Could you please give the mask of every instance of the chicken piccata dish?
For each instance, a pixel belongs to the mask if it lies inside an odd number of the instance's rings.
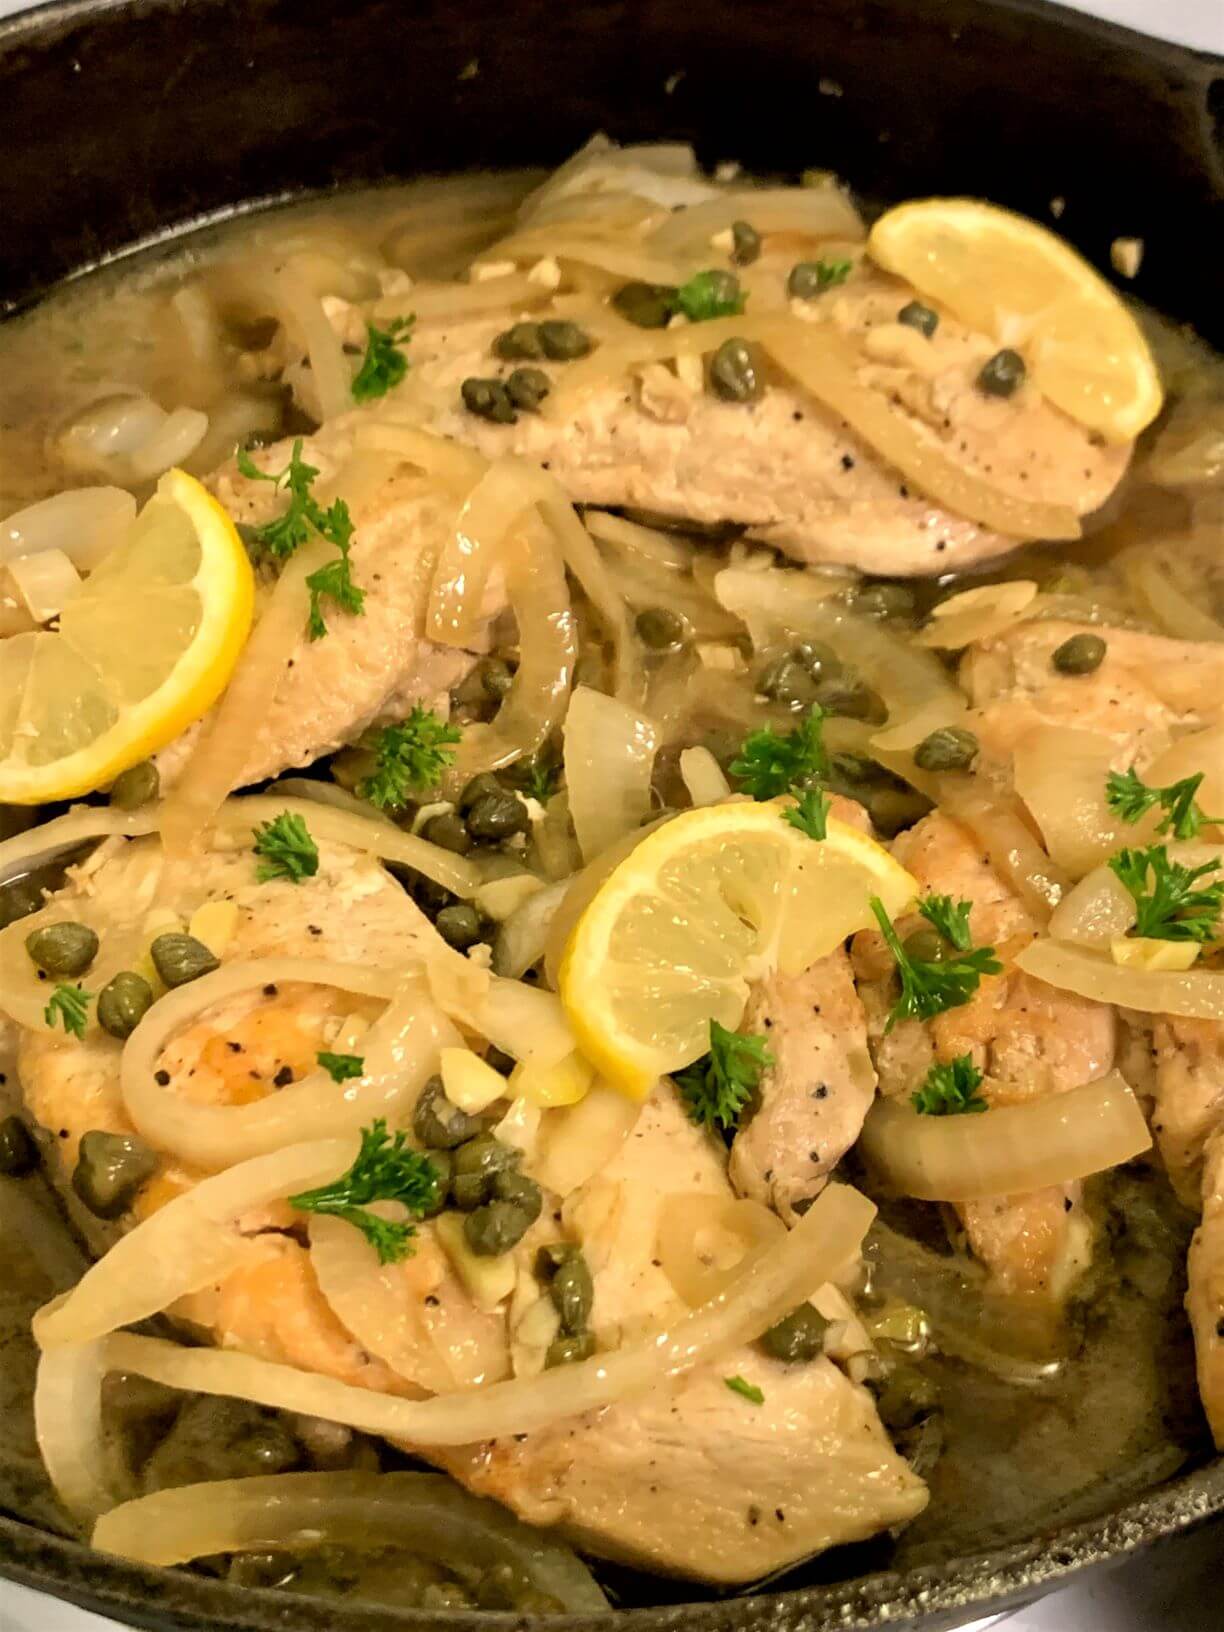
[[[441,1609],[595,1611],[772,1583],[853,1542],[843,1573],[1020,1535],[1160,1481],[1224,1442],[1224,373],[1204,344],[1121,294],[1144,246],[1115,243],[1116,288],[1045,226],[972,199],[864,206],[827,172],[783,182],[699,167],[690,149],[595,140],[555,173],[453,176],[261,214],[80,280],[0,331],[0,1010],[3,1017],[4,1506],[116,1555],[261,1586]]]

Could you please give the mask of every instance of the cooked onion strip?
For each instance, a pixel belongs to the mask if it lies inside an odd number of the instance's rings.
[[[252,1240],[235,1226],[242,1215],[335,1179],[349,1168],[357,1153],[358,1139],[351,1136],[294,1145],[238,1164],[199,1183],[167,1203],[115,1243],[68,1295],[41,1309],[33,1322],[35,1337],[43,1348],[89,1343],[110,1332],[162,1312],[178,1299],[225,1278],[251,1248]]]
[[[559,1000],[553,992],[489,974],[462,956],[447,949],[426,956],[426,971],[431,994],[442,1011],[463,1027],[517,1059],[543,1066],[554,1064],[575,1051],[576,1044]]]
[[[1116,965],[1111,958],[1094,950],[1042,939],[1025,948],[1015,960],[1018,968],[1047,984],[1093,1000],[1141,1012],[1220,1021],[1224,1019],[1224,971],[1194,968],[1184,971],[1139,970]]]
[[[584,859],[589,862],[627,833],[638,828],[651,810],[651,774],[660,738],[654,722],[623,704],[588,687],[577,687],[571,698],[564,726],[564,759],[571,818]]]
[[[691,1307],[697,1307],[731,1286],[743,1268],[743,1261],[750,1253],[763,1251],[786,1235],[786,1226],[776,1213],[754,1200],[701,1192],[668,1195],[660,1219],[656,1250],[662,1269],[677,1295]]]
[[[693,805],[697,807],[720,803],[731,796],[731,787],[721,766],[711,751],[703,746],[696,746],[682,750],[679,759],[680,774]]]
[[[1141,1108],[1123,1077],[1115,1071],[1091,1083],[1026,1103],[997,1107],[977,1116],[925,1116],[896,1101],[878,1099],[864,1123],[860,1144],[867,1158],[897,1191],[918,1199],[950,1202],[1027,1192],[1080,1179],[1129,1160],[1150,1148],[1151,1137]]]
[[[339,416],[352,408],[352,373],[340,339],[328,318],[320,298],[310,287],[306,277],[291,264],[271,274],[270,280],[277,314],[291,336],[305,350],[317,393],[321,419],[325,421]]]
[[[91,571],[123,537],[137,515],[134,496],[119,487],[103,486],[68,490],[19,510],[0,521],[0,562],[53,549],[63,550],[80,571]]]
[[[47,1474],[63,1507],[75,1518],[87,1525],[127,1495],[116,1489],[102,1422],[102,1386],[108,1369],[103,1342],[64,1346],[40,1355],[33,1401],[35,1435]]]
[[[1014,788],[1040,830],[1051,859],[1072,878],[1080,878],[1126,842],[1124,826],[1106,804],[1106,782],[1117,752],[1117,742],[1098,733],[1051,725],[1039,725],[1016,743],[1013,756]]]
[[[1044,924],[1067,891],[1070,881],[1062,869],[1054,863],[1034,837],[1012,801],[1006,802],[976,791],[957,787],[944,793],[938,802],[947,813],[970,830],[980,842],[991,865],[1015,890],[1038,921]]]
[[[1038,584],[1031,580],[1010,580],[965,590],[951,596],[934,607],[929,622],[914,638],[918,645],[948,650],[960,650],[973,643],[995,637],[1032,614],[1038,594]]]
[[[1201,606],[1182,585],[1182,565],[1173,546],[1149,543],[1139,551],[1129,551],[1121,557],[1119,563],[1125,580],[1132,593],[1146,609],[1164,633],[1176,638],[1195,641],[1224,642],[1224,625]]]
[[[534,494],[523,478],[523,463],[510,455],[491,464],[466,498],[437,563],[426,614],[426,633],[434,643],[468,648],[477,641],[483,619],[489,577],[505,547],[507,538],[517,530],[534,501]]]
[[[782,232],[818,238],[861,239],[865,234],[862,220],[848,196],[835,186],[819,187],[763,188],[722,191],[715,197],[670,215],[647,241],[659,251],[673,255],[709,252],[709,239],[739,219],[749,221],[759,234]]]
[[[419,1401],[377,1394],[325,1377],[232,1352],[185,1349],[160,1340],[121,1334],[105,1339],[107,1365],[180,1389],[251,1400],[271,1407],[297,1411],[423,1447],[466,1444],[539,1429],[660,1385],[751,1341],[828,1280],[858,1248],[876,1211],[872,1203],[849,1187],[832,1184],[785,1238],[749,1260],[732,1286],[664,1331],[620,1349],[528,1378],[495,1383],[483,1389]]]
[[[396,1546],[442,1565],[461,1577],[507,1564],[571,1613],[600,1613],[608,1608],[605,1596],[583,1564],[545,1531],[522,1524],[497,1503],[469,1495],[444,1475],[412,1472],[374,1473],[333,1472],[288,1474],[201,1483],[140,1497],[104,1515],[92,1535],[94,1549],[154,1566],[171,1566],[216,1553],[302,1547],[311,1543],[369,1550]]]
[[[77,848],[91,841],[111,836],[139,837],[153,832],[157,824],[157,813],[152,807],[126,812],[112,806],[77,806],[61,816],[0,842],[0,884],[49,862],[65,851]]]

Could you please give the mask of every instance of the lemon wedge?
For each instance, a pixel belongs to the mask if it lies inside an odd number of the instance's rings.
[[[784,821],[785,799],[762,803],[732,802],[690,810],[653,829],[607,873],[585,906],[570,935],[559,969],[558,991],[582,1053],[609,1083],[630,1097],[644,1098],[658,1077],[678,1069],[707,1051],[710,1019],[734,1028],[742,1018],[750,982],[775,970],[796,974],[873,921],[868,900],[878,895],[891,915],[902,913],[916,896],[916,881],[878,844],[839,820],[829,819],[826,840],[814,841]]]
[[[255,578],[230,517],[194,478],[176,469],[167,473],[131,528],[62,609],[58,632],[25,633],[0,642],[0,803],[29,804],[74,797],[104,787],[116,775],[168,743],[207,711],[227,683],[250,629]]]
[[[1030,378],[1043,395],[1077,422],[1116,443],[1133,439],[1161,410],[1163,395],[1157,368],[1140,329],[1113,288],[1060,238],[1027,218],[976,200],[935,198],[903,204],[881,216],[868,237],[868,251],[876,263],[904,279],[922,294],[941,302],[970,327],[1024,353]]]

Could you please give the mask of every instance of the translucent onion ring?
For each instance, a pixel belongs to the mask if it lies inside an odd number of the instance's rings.
[[[1025,948],[1015,959],[1018,968],[1047,984],[1091,999],[1140,1012],[1224,1021],[1224,971],[1200,969],[1181,971],[1132,970],[1115,964],[1109,956],[1085,948],[1042,939]]]
[[[116,1491],[102,1423],[102,1386],[108,1367],[102,1341],[60,1347],[40,1355],[33,1399],[34,1426],[38,1447],[49,1478],[62,1505],[75,1518],[87,1525],[128,1493]]]

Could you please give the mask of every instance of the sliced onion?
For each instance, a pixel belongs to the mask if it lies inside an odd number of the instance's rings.
[[[679,756],[680,774],[693,805],[697,807],[720,803],[730,797],[732,789],[721,766],[709,748],[698,746],[684,749]]]
[[[1044,924],[1069,887],[1069,878],[1050,858],[1024,822],[1014,802],[1005,802],[981,792],[957,789],[944,795],[939,802],[946,813],[971,831],[980,842],[992,867],[1015,891],[1037,920]]]
[[[831,1277],[859,1247],[876,1210],[871,1202],[845,1185],[831,1185],[784,1239],[748,1261],[732,1286],[667,1329],[637,1343],[528,1378],[500,1382],[480,1390],[419,1401],[378,1394],[327,1378],[232,1352],[184,1349],[156,1339],[117,1334],[105,1340],[107,1365],[180,1389],[251,1400],[271,1407],[297,1411],[422,1447],[465,1444],[536,1430],[659,1386],[754,1339]]]
[[[583,685],[572,694],[564,725],[564,760],[571,819],[584,859],[589,862],[625,834],[639,827],[651,809],[651,774],[660,736],[653,722],[626,705]]]
[[[618,240],[575,227],[569,229],[552,227],[515,233],[497,243],[488,254],[495,257],[505,256],[521,262],[548,256],[559,262],[571,262],[609,274],[621,282],[632,280],[671,286],[683,281],[687,268],[677,261],[622,238]]]
[[[58,549],[47,549],[37,554],[14,558],[8,562],[6,570],[20,600],[36,623],[46,623],[58,615],[81,586],[81,576],[66,553]]]
[[[558,483],[546,476],[540,503],[541,513],[558,540],[566,568],[577,581],[595,612],[612,647],[615,697],[629,704],[639,697],[642,687],[641,667],[625,600],[604,563],[589,534]]]
[[[743,1270],[743,1261],[749,1254],[766,1249],[785,1235],[787,1227],[777,1215],[757,1201],[701,1192],[668,1195],[661,1211],[656,1249],[661,1266],[677,1295],[691,1307],[697,1307],[730,1286]]]
[[[167,1309],[177,1299],[223,1279],[238,1266],[252,1241],[235,1227],[244,1214],[338,1178],[350,1167],[359,1149],[356,1135],[295,1145],[236,1164],[174,1198],[114,1244],[69,1294],[39,1312],[34,1321],[34,1335],[43,1348],[87,1343],[123,1326],[135,1324]]]
[[[75,1518],[87,1525],[124,1498],[126,1491],[117,1490],[102,1421],[102,1386],[108,1369],[103,1342],[68,1345],[40,1355],[33,1402],[35,1435],[47,1474],[63,1507]]]
[[[1177,404],[1169,415],[1144,464],[1144,475],[1156,484],[1174,488],[1219,485],[1224,481],[1224,401],[1218,399],[1189,398]]]
[[[1151,1136],[1137,1099],[1117,1071],[1062,1093],[1007,1106],[995,1107],[980,1115],[924,1116],[897,1101],[878,1099],[864,1123],[860,1141],[864,1155],[901,1194],[925,1200],[956,1202],[985,1197],[1015,1195],[1077,1180],[1127,1161],[1151,1148]]]
[[[919,645],[951,650],[959,650],[975,642],[999,635],[1030,614],[1038,593],[1038,585],[1032,580],[1010,580],[1001,583],[979,586],[953,595],[936,605],[926,626],[914,637]]]
[[[188,460],[207,434],[209,427],[208,415],[199,410],[184,406],[168,413],[156,432],[128,455],[128,468],[135,481],[150,481]]]
[[[356,450],[389,455],[422,471],[458,496],[466,496],[479,481],[487,468],[487,461],[476,451],[412,426],[389,420],[376,419],[357,428],[355,442]]]
[[[807,571],[799,572],[775,567],[757,568],[741,566],[729,566],[718,572],[713,579],[713,591],[719,603],[745,624],[755,647],[759,649],[777,642],[781,635],[804,633],[810,621],[823,615],[825,601],[846,591],[850,581],[845,575]]]
[[[271,284],[276,314],[292,338],[305,352],[310,365],[323,422],[338,416],[352,408],[352,374],[340,339],[328,318],[321,299],[311,288],[303,272],[291,264],[271,273]]]
[[[489,466],[466,498],[438,559],[426,614],[426,634],[435,643],[468,648],[476,642],[485,617],[485,602],[489,578],[510,534],[519,527],[534,502],[533,491],[524,483],[522,462],[508,455]]]
[[[280,776],[264,788],[264,796],[270,800],[284,798],[319,804],[353,815],[364,821],[393,825],[388,815],[334,782],[303,775]]]
[[[432,997],[447,1016],[518,1060],[546,1067],[574,1052],[576,1044],[559,999],[551,991],[491,975],[458,954],[427,957],[426,971]]]
[[[1224,625],[1201,606],[1190,588],[1182,586],[1182,564],[1173,545],[1145,543],[1141,551],[1127,552],[1118,560],[1128,587],[1165,633],[1179,639],[1212,642],[1224,642]]]
[[[0,884],[53,860],[64,851],[74,849],[92,840],[113,836],[140,837],[156,831],[157,813],[151,806],[127,813],[113,806],[78,806],[59,817],[0,842]]]
[[[496,314],[508,308],[531,307],[547,300],[552,292],[523,274],[509,274],[503,277],[465,284],[448,281],[439,283],[417,282],[410,293],[411,305],[419,323],[454,323]],[[399,315],[404,302],[396,301],[386,315]]]
[[[1118,966],[1109,956],[1094,950],[1042,939],[1025,948],[1016,958],[1016,967],[1047,984],[1090,999],[1141,1012],[1220,1021],[1224,1019],[1224,971],[1193,968],[1184,972],[1140,970]]]
[[[91,1541],[96,1550],[156,1566],[171,1566],[216,1553],[323,1545],[371,1549],[398,1547],[442,1565],[462,1577],[507,1563],[571,1613],[600,1613],[609,1607],[602,1591],[573,1553],[537,1528],[528,1528],[497,1503],[467,1494],[445,1475],[412,1472],[374,1473],[287,1473],[197,1484],[144,1496],[108,1513],[97,1525]]]
[[[118,487],[101,486],[69,490],[12,513],[0,525],[0,562],[50,549],[63,550],[80,571],[91,571],[125,534],[137,515],[135,497]]]
[[[1179,738],[1146,769],[1145,778],[1152,785],[1168,785],[1197,773],[1202,773],[1203,779],[1196,797],[1201,808],[1211,815],[1224,814],[1224,725],[1217,725]]]
[[[597,1081],[581,1101],[554,1111],[544,1119],[536,1149],[528,1166],[531,1175],[549,1190],[564,1199],[613,1161],[641,1115],[642,1104]]]
[[[1107,949],[1115,938],[1126,934],[1136,923],[1136,908],[1134,899],[1111,869],[1103,865],[1095,868],[1078,882],[1064,897],[1050,918],[1049,933],[1054,940]]]
[[[552,921],[568,888],[568,881],[563,879],[545,886],[517,907],[501,925],[494,943],[492,963],[496,974],[518,981],[544,957]]]
[[[758,233],[786,232],[817,238],[861,239],[865,234],[864,224],[849,197],[836,186],[744,189],[723,191],[713,198],[670,215],[648,240],[652,246],[669,255],[709,252],[709,239],[739,219],[748,220]]]
[[[306,1139],[324,1139],[357,1130],[381,1115],[397,1122],[435,1068],[440,1048],[458,1041],[453,1028],[429,1001],[421,981],[320,959],[271,958],[232,963],[166,995],[151,1008],[123,1047],[119,1083],[127,1115],[142,1137],[190,1165],[214,1171]],[[218,1106],[192,1103],[155,1080],[157,1061],[172,1036],[208,1008],[253,987],[294,981],[391,998],[389,1007],[364,1040],[362,1077],[338,1084],[322,1069],[262,1100],[242,1105]]]
[[[1114,740],[1094,732],[1043,724],[1026,733],[1015,745],[1013,760],[1015,789],[1040,830],[1051,859],[1073,879],[1081,878],[1124,843],[1124,827],[1106,803],[1106,783],[1118,749]]]

